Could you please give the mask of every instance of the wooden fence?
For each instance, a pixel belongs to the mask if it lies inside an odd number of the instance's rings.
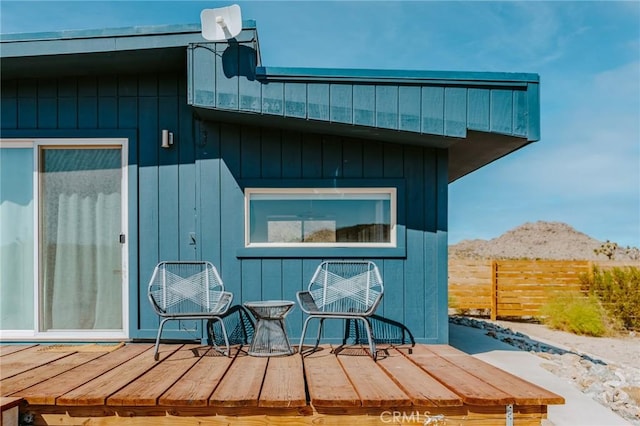
[[[555,295],[568,290],[581,290],[580,275],[591,272],[593,265],[603,269],[609,269],[615,267],[634,266],[640,268],[640,262],[602,261],[506,260],[472,260],[450,259],[448,264],[449,270],[449,307],[462,311],[474,311],[489,312],[491,319],[495,320],[499,317],[537,317],[541,307]]]

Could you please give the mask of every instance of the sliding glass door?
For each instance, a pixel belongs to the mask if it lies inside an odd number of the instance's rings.
[[[2,226],[11,228],[19,215],[22,221],[30,215],[37,228],[32,234],[31,259],[26,254],[23,264],[33,261],[31,282],[27,273],[21,275],[26,266],[16,266],[9,256],[5,259],[5,244],[3,240],[2,270],[21,277],[17,280],[5,279],[4,271],[1,283],[3,295],[19,287],[28,301],[31,290],[31,323],[17,313],[2,314],[2,331],[29,330],[36,336],[51,338],[96,338],[123,337],[126,329],[126,248],[125,244],[126,210],[126,168],[124,162],[125,143],[107,144],[102,141],[34,141],[32,153],[36,156],[29,169],[34,177],[30,202],[9,200],[7,205],[20,204],[22,213],[12,206],[5,215],[3,194]],[[13,178],[19,172],[2,168],[2,181]],[[3,160],[7,151],[12,158],[18,151],[3,147]],[[29,233],[27,227],[23,227],[25,241]],[[17,239],[9,243],[15,246]],[[28,247],[20,252],[29,252]]]

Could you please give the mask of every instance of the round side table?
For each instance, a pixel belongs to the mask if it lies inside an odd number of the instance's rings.
[[[249,349],[248,354],[254,356],[269,356],[292,355],[294,352],[290,345],[286,331],[284,320],[285,317],[293,307],[294,301],[278,300],[269,300],[267,301],[259,301],[245,302],[244,305],[254,316],[257,322],[253,338]]]

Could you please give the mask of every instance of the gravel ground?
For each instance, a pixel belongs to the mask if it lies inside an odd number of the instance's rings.
[[[618,337],[588,337],[551,329],[541,324],[523,322],[501,321],[494,321],[495,324],[524,334],[535,340],[546,342],[574,352],[587,354],[594,358],[600,359],[608,364],[616,364],[640,368],[640,333],[631,333]]]
[[[492,321],[452,315],[450,322],[457,324],[486,330],[486,334],[520,349],[531,352],[545,359],[546,363],[540,364],[547,370],[570,381],[583,392],[599,403],[606,406],[634,425],[640,426],[640,337],[635,333],[630,333],[626,336],[601,338],[581,336],[550,329],[543,325],[523,322]]]
[[[556,346],[575,352],[586,354],[610,364],[627,365],[633,367],[640,367],[640,334],[632,333],[618,337],[595,337],[581,336],[563,331],[553,330],[541,324],[507,321],[494,321],[500,326],[526,335],[535,340],[542,342],[548,342]]]
[[[614,364],[640,368],[640,333],[633,332],[615,337],[596,337],[582,336],[562,331],[551,329],[542,324],[529,322],[511,321],[495,321],[466,317],[453,316],[449,319],[456,324],[463,318],[470,323],[462,324],[472,326],[483,325],[477,328],[485,328],[484,324],[493,325],[498,329],[510,330],[514,333],[520,333],[533,340],[571,352],[587,355],[592,358],[600,360],[608,364]]]

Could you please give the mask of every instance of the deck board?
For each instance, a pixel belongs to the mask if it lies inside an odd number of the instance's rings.
[[[162,360],[157,362],[145,373],[107,398],[106,404],[110,406],[155,406],[160,396],[168,390],[181,377],[194,366],[200,358],[196,351],[201,345],[185,345],[180,351],[176,351]]]
[[[116,351],[104,355],[87,363],[80,365],[68,370],[63,373],[42,382],[20,391],[16,394],[22,396],[31,404],[38,405],[53,405],[57,403],[57,398],[81,386],[107,372],[128,361],[132,358],[142,353],[151,349],[151,345],[134,344],[136,345],[128,345]]]
[[[462,406],[463,402],[460,396],[455,393],[431,376],[418,366],[405,357],[396,349],[387,350],[388,356],[378,360],[378,364],[396,384],[398,384],[409,397],[414,405],[428,407],[432,406],[437,407],[443,407]]]
[[[57,398],[57,405],[82,406],[88,406],[105,405],[108,397],[138,378],[150,369],[158,365],[160,361],[154,361],[154,357],[145,351],[94,379],[75,389]],[[161,360],[165,359],[183,346],[177,345],[161,345]]]
[[[204,354],[196,365],[183,376],[167,391],[159,398],[159,405],[169,406],[204,407],[208,405],[208,400],[229,368],[233,360],[232,357],[223,356],[213,349],[211,349]]]
[[[413,354],[408,358],[413,362],[439,381],[444,384],[460,396],[465,404],[482,406],[491,405],[506,405],[515,403],[514,397],[471,374],[462,368],[423,346],[418,346],[413,349]]]
[[[225,376],[212,395],[209,401],[209,405],[227,407],[257,407],[262,383],[266,370],[268,359],[265,357],[253,357],[246,354],[243,350],[236,357]]]
[[[358,394],[349,380],[337,359],[331,352],[329,347],[325,346],[321,346],[319,351],[309,354],[303,354],[304,365],[311,404],[317,407],[333,408],[334,407],[357,407],[361,406],[361,401]]]
[[[515,403],[519,405],[531,405],[564,404],[564,399],[558,395],[484,362],[448,345],[435,345],[426,349],[440,356],[445,356],[454,363],[475,376],[506,392],[515,398]]]
[[[269,358],[267,369],[261,391],[258,405],[261,407],[281,407],[285,408],[298,407],[305,407],[307,403],[306,398],[303,366],[302,357],[298,354],[291,356]]]
[[[368,356],[338,356],[337,358],[359,396],[363,407],[381,407],[387,404],[396,407],[407,407],[411,405],[412,401],[384,371],[380,369],[374,360]]]
[[[0,345],[0,357],[7,355],[24,350],[37,346],[37,345],[33,344],[31,345]]]
[[[48,364],[42,365],[36,368],[28,370],[20,374],[11,377],[2,381],[2,388],[0,391],[1,396],[7,396],[40,383],[65,372],[79,365],[82,365],[104,355],[103,353],[97,353],[76,353],[69,356],[58,359]]]
[[[0,380],[4,380],[27,371],[50,363],[57,360],[71,355],[71,353],[47,352],[42,351],[40,347],[34,347],[23,350],[23,351],[15,352],[2,357],[2,367],[0,370]]]

